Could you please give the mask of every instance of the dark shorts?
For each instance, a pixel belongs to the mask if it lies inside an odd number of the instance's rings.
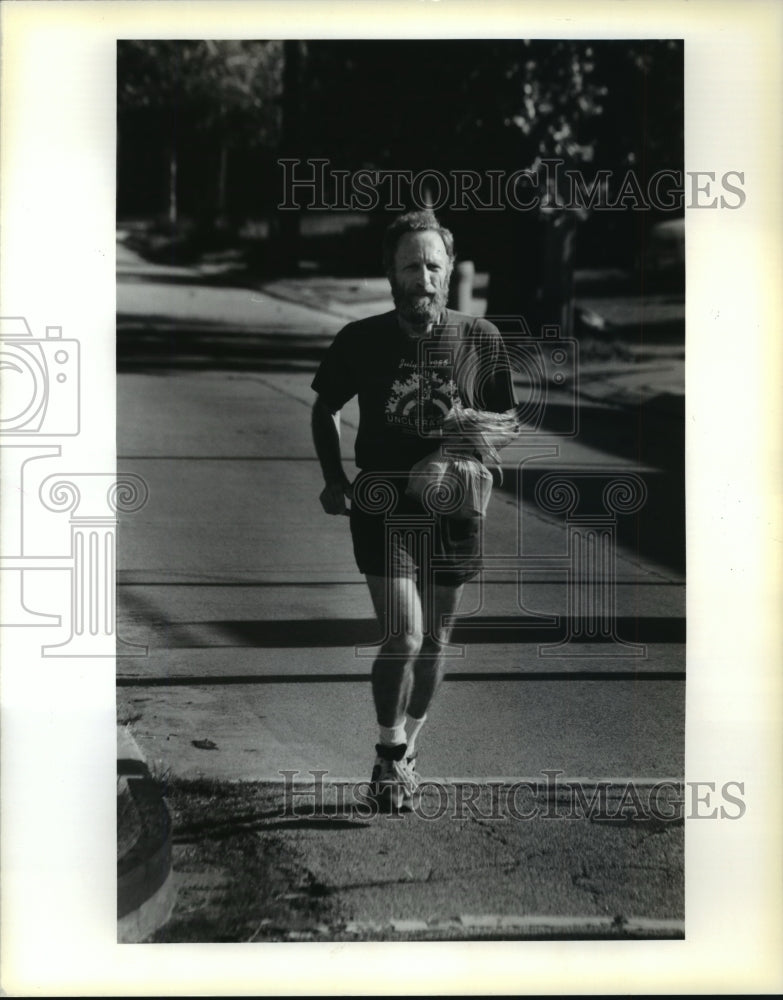
[[[399,486],[393,510],[382,513],[369,513],[352,504],[350,523],[355,558],[360,572],[371,575],[414,578],[421,585],[427,578],[436,585],[458,586],[474,578],[481,568],[482,534],[481,518],[433,517],[417,502],[405,496]]]

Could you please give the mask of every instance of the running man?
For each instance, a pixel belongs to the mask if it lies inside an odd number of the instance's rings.
[[[350,323],[339,332],[327,352],[311,385],[318,395],[312,411],[312,437],[326,484],[319,498],[327,515],[349,515],[354,554],[359,569],[365,576],[384,639],[370,675],[379,735],[371,780],[375,794],[384,806],[396,809],[409,802],[418,782],[416,771],[417,740],[442,677],[445,647],[465,584],[479,572],[482,536],[481,518],[433,514],[404,494],[411,466],[439,447],[444,418],[455,405],[503,413],[516,405],[508,359],[498,329],[488,321],[452,311],[446,305],[455,256],[453,236],[429,210],[402,214],[386,229],[382,258],[395,304],[393,311]],[[360,418],[354,453],[360,476],[350,484],[340,458],[340,409],[357,394]],[[404,519],[414,530],[389,532],[393,519]]]

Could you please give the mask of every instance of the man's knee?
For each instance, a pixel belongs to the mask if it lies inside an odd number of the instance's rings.
[[[451,627],[442,627],[429,632],[423,637],[421,645],[420,652],[425,655],[434,655],[441,651],[449,642],[451,631]]]
[[[421,633],[417,631],[409,631],[407,632],[387,637],[382,647],[382,653],[386,655],[395,656],[408,659],[412,659],[418,655],[422,647],[423,638]]]

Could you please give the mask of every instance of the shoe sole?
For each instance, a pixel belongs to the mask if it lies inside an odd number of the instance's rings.
[[[388,784],[377,787],[374,792],[374,796],[382,812],[395,812],[404,811],[410,808],[410,798],[406,796],[404,790],[399,787]]]

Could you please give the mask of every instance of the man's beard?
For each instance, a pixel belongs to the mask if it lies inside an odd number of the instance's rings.
[[[415,328],[422,328],[439,320],[445,308],[448,295],[448,288],[441,288],[431,294],[421,294],[406,292],[392,279],[391,288],[395,307],[403,319]]]

